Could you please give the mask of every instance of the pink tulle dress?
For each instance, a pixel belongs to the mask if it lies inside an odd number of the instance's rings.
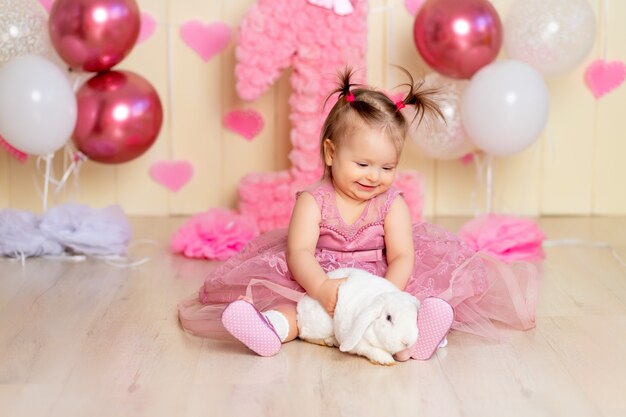
[[[437,296],[449,302],[455,309],[454,329],[492,338],[498,338],[497,322],[523,330],[535,327],[535,309],[538,292],[539,274],[534,264],[523,262],[506,264],[485,254],[474,252],[455,235],[437,226],[425,222],[413,225],[415,256],[414,272],[405,290],[422,300],[429,296]],[[242,295],[251,296],[256,307],[262,311],[287,303],[295,303],[303,294],[303,289],[293,278],[288,269],[286,258],[287,229],[278,229],[262,235],[252,241],[240,252],[221,265],[206,278],[199,294],[179,304],[179,318],[184,328],[197,335],[221,338],[228,337],[219,318],[226,305]],[[335,192],[330,181],[322,181],[305,190],[314,197],[321,211],[320,235],[316,251],[316,258],[325,271],[345,267],[356,267],[384,277],[387,267],[384,246],[384,220],[392,202],[401,192],[393,188],[369,201],[359,219],[354,224],[346,224],[339,213],[335,201]]]

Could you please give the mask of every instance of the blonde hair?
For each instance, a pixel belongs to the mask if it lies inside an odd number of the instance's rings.
[[[382,130],[387,138],[392,140],[399,155],[402,149],[409,125],[415,121],[419,124],[426,112],[433,112],[443,119],[444,117],[436,101],[432,96],[438,92],[434,90],[420,90],[424,83],[423,79],[416,85],[410,73],[404,69],[400,68],[408,76],[409,82],[401,85],[410,88],[403,100],[395,103],[386,95],[372,87],[351,82],[354,73],[352,69],[348,68],[338,75],[339,80],[338,85],[327,97],[324,106],[333,95],[338,94],[337,101],[330,111],[323,124],[320,140],[320,155],[324,162],[324,140],[329,139],[337,148],[341,143],[341,139],[351,134],[356,127],[363,124],[371,128],[377,128]],[[415,106],[415,115],[411,120],[407,120],[400,110],[406,106]],[[325,163],[324,178],[330,178],[330,169]]]

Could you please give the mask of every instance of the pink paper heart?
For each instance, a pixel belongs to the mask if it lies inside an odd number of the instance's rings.
[[[194,170],[192,164],[187,161],[158,161],[151,166],[149,171],[152,178],[158,183],[164,186],[174,192],[178,191],[192,178]]]
[[[55,1],[53,0],[39,0],[39,3],[49,12],[52,6],[52,3]]]
[[[180,34],[184,42],[202,58],[206,63],[216,54],[220,52],[229,44],[231,37],[231,30],[228,25],[219,22],[206,25],[198,21],[191,20],[184,23],[180,30]]]
[[[153,34],[156,28],[156,21],[149,13],[143,12],[141,14],[141,26],[140,33],[137,40],[137,44],[141,43],[150,38]]]
[[[626,77],[626,64],[621,61],[615,61],[609,62],[602,60],[596,60],[589,65],[585,72],[585,80],[588,87],[596,99],[600,98],[604,95],[617,88],[623,83]]]
[[[405,6],[406,8],[412,16],[415,16],[421,7],[424,0],[405,0]]]
[[[233,110],[226,114],[224,121],[224,125],[231,130],[241,135],[251,141],[262,129],[264,125],[263,117],[257,112],[253,110]]]

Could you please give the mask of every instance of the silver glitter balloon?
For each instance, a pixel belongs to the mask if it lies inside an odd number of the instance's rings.
[[[438,89],[437,101],[445,118],[445,122],[435,115],[426,113],[421,124],[414,123],[409,132],[410,137],[414,142],[427,156],[437,159],[447,160],[459,158],[472,151],[475,147],[468,137],[463,127],[460,113],[462,94],[470,81],[451,79],[442,76],[437,73],[429,73],[425,79],[424,89]]]
[[[552,77],[564,74],[576,68],[588,55],[594,43],[596,29],[594,13],[587,0],[517,0],[512,4],[504,23],[504,42],[506,53],[509,58],[522,61],[532,66],[544,76]]]
[[[46,13],[42,6],[35,0],[0,0],[0,65],[5,63],[18,56],[30,54],[41,54],[48,53],[51,48],[48,32],[47,17]]]

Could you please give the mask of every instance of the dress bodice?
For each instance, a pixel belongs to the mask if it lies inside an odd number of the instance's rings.
[[[335,191],[330,180],[322,180],[304,191],[312,195],[317,203],[321,213],[320,234],[317,246],[317,255],[323,257],[327,253],[332,253],[334,257],[355,257],[368,262],[384,260],[384,223],[385,217],[393,200],[400,193],[398,189],[392,188],[368,201],[362,213],[354,223],[350,224],[346,223],[338,210]]]

